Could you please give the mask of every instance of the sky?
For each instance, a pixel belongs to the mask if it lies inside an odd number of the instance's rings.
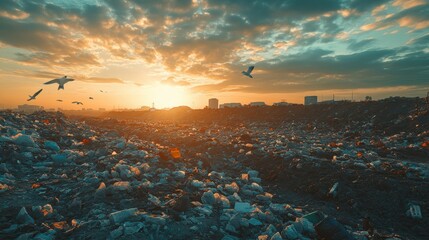
[[[239,102],[246,104],[253,101],[302,103],[305,95],[317,95],[319,100],[344,99],[363,100],[367,95],[379,100],[390,96],[423,97],[429,90],[429,0],[175,0],[85,0],[79,1],[57,0],[1,0],[0,5],[0,108],[15,107],[20,104],[30,103],[50,108],[74,109],[87,108],[137,108],[154,104],[157,109],[182,105],[198,108],[206,106],[209,98],[217,97],[220,103]],[[57,90],[57,85],[43,85],[48,81],[65,75],[76,80],[65,85],[65,90]],[[240,74],[252,65],[256,66],[251,78]],[[42,93],[34,100],[27,103],[27,97],[42,88]],[[82,101],[84,106],[72,105],[71,101]]]

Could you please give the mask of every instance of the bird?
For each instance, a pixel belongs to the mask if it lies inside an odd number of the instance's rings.
[[[55,101],[62,102],[64,101],[60,99],[58,99]]]
[[[244,71],[242,71],[242,74],[251,78],[253,78],[253,76],[251,74],[252,70],[253,72],[254,66],[250,66],[246,72]]]
[[[89,97],[89,99],[93,100],[93,97]]]
[[[83,105],[83,103],[78,101],[73,101],[72,104]]]
[[[32,95],[29,95],[29,99],[27,101],[35,100],[36,99],[36,95],[37,96],[41,93],[43,89],[41,89],[35,93],[31,96]]]
[[[46,84],[51,84],[55,83],[59,84],[58,89],[58,90],[63,89],[64,89],[64,84],[65,84],[70,81],[74,81],[75,80],[71,78],[67,78],[67,76],[65,76],[63,77],[54,79],[50,81],[43,83]]]

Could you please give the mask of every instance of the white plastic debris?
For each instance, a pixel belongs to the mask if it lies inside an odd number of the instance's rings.
[[[250,219],[249,220],[249,224],[253,226],[259,226],[263,225],[263,223],[257,219],[256,218],[252,218]]]
[[[277,232],[269,239],[272,240],[283,240],[283,239],[280,233],[278,232]]]
[[[213,205],[214,204],[216,200],[214,195],[212,191],[206,191],[208,192],[204,192],[201,198],[201,202],[205,204]]]
[[[185,171],[181,171],[181,170],[179,171],[175,171],[173,172],[173,176],[175,176],[177,178],[181,179],[185,178],[186,174]]]
[[[335,198],[337,195],[338,189],[337,191],[339,183],[340,182],[336,182],[332,187],[329,192],[328,195],[329,195]]]
[[[254,211],[254,207],[249,204],[251,203],[245,202],[236,202],[234,207],[234,211],[235,210],[239,212],[246,213],[250,213],[250,212]]]
[[[109,220],[110,220],[112,224],[118,224],[122,223],[132,216],[136,214],[138,211],[138,209],[136,208],[129,208],[131,209],[127,209],[111,213],[109,216]]]
[[[250,178],[254,178],[258,177],[259,173],[259,172],[255,170],[251,170],[247,172],[249,173],[248,174]]]
[[[37,147],[37,145],[34,141],[31,136],[20,133],[18,133],[18,134],[12,137],[13,142],[18,145],[32,147]]]
[[[421,209],[419,205],[410,203],[409,205],[408,203],[408,209],[406,213],[406,215],[414,219],[422,219],[422,214]]]
[[[228,192],[232,194],[235,193],[237,193],[239,190],[240,189],[237,183],[235,182],[230,183],[232,184],[226,184],[224,189]]]
[[[152,195],[153,194],[149,194],[148,200],[152,203],[157,206],[160,206],[161,205],[161,201],[157,197]]]
[[[191,183],[192,186],[197,188],[201,188],[204,187],[204,182],[197,180],[193,180]]]
[[[297,230],[293,224],[288,226],[282,231],[281,235],[283,236],[283,238],[290,240],[298,239],[300,236],[301,235]]]
[[[47,150],[48,149],[55,151],[59,151],[60,149],[60,148],[56,142],[50,141],[46,141],[44,142],[44,146]]]
[[[18,214],[16,218],[18,222],[18,223],[25,224],[34,224],[35,222],[33,218],[29,215],[25,208],[26,207],[22,207]]]

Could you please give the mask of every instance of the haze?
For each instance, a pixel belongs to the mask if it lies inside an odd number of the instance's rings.
[[[27,97],[43,87],[44,91],[31,103],[50,108],[77,109],[83,107],[71,105],[71,101],[83,101],[86,107],[111,109],[115,107],[132,108],[155,105],[160,108],[187,105],[194,108],[201,108],[207,105],[207,98],[216,97],[222,102],[237,102],[264,101],[269,104],[284,99],[288,102],[302,103],[304,95],[316,95],[323,100],[335,95],[339,99],[350,99],[352,91],[356,101],[369,95],[376,99],[392,96],[425,96],[429,86],[429,6],[426,0],[316,0],[264,1],[251,0],[217,1],[212,0],[148,1],[105,0],[93,1],[68,1],[62,0],[14,1],[0,1],[0,107],[15,107],[26,102]],[[77,80],[67,84],[64,90],[57,91],[57,86],[43,85],[46,81],[66,75]],[[254,65],[253,80],[240,74],[250,65]]]

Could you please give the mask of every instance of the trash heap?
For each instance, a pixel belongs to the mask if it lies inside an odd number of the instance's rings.
[[[328,139],[319,135],[322,131],[314,131],[304,141],[296,131],[305,127],[299,124],[273,129],[263,124],[221,126],[214,124],[206,126],[130,122],[123,124],[113,120],[101,121],[96,126],[70,120],[60,113],[39,112],[29,115],[10,112],[0,112],[0,193],[1,203],[0,239],[231,239],[369,239],[371,234],[365,226],[348,226],[321,211],[311,211],[300,205],[285,202],[274,192],[269,192],[269,186],[263,179],[259,170],[251,167],[251,159],[284,158],[296,169],[304,168],[310,161],[313,165],[324,161],[345,168],[364,168],[368,171],[384,172],[395,174],[403,169],[405,177],[424,181],[428,178],[427,165],[414,163],[400,164],[390,158],[390,153],[408,148],[424,148],[415,144],[391,140],[407,138],[406,132],[389,140],[379,139],[383,144],[383,151],[388,151],[384,160],[376,150],[381,144],[368,137],[361,137],[359,145],[354,138],[343,142],[344,136],[352,132],[338,132]],[[420,205],[409,205],[409,214],[417,218],[421,215]],[[338,193],[338,183],[325,191],[333,196]]]

